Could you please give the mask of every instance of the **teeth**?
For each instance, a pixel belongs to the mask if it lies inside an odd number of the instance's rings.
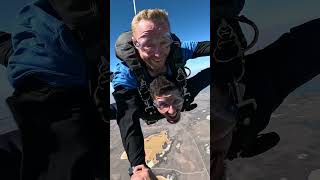
[[[170,116],[171,118],[175,118],[177,115],[177,111],[174,115]]]

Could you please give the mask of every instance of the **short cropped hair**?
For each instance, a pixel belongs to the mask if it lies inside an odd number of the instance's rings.
[[[166,95],[170,92],[176,90],[176,89],[179,90],[178,86],[174,83],[168,80],[164,75],[161,75],[156,78],[150,83],[150,91],[151,97],[162,96],[162,95]]]
[[[167,23],[169,28],[170,28],[170,26],[168,18],[168,14],[165,10],[161,9],[145,9],[141,11],[136,15],[135,15],[131,23],[131,28],[132,32],[135,32],[136,27],[138,23],[142,20],[150,20],[158,22],[165,22]]]

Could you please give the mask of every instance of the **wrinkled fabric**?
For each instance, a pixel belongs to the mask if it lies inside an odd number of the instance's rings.
[[[22,8],[17,17],[14,30],[12,34],[13,53],[9,59],[7,71],[9,81],[14,88],[19,87],[28,76],[33,75],[39,79],[51,85],[58,86],[87,86],[86,67],[83,51],[76,42],[70,30],[65,26],[63,22],[50,14],[47,13],[52,10],[49,4],[45,3],[45,1],[37,1]]]

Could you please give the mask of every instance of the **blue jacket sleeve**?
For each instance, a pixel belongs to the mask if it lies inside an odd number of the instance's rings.
[[[210,54],[210,41],[203,41],[199,42],[193,41],[184,41],[181,45],[182,57],[185,61],[199,57],[204,56],[209,56]]]
[[[121,86],[126,89],[134,89],[138,87],[138,82],[134,74],[124,63],[125,62],[121,62],[116,65],[116,71],[115,69],[114,75],[112,81],[112,85],[115,90],[118,86]]]
[[[9,81],[14,88],[18,87],[24,80],[28,76],[32,74],[39,79],[52,85],[75,85],[86,86],[86,67],[82,50],[76,43],[70,31],[64,27],[63,23],[49,14],[48,14],[42,9],[35,5],[31,4],[23,8],[18,15],[15,23],[15,27],[12,33],[12,37],[13,53],[9,59],[7,71]]]

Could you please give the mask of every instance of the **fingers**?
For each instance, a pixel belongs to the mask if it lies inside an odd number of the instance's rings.
[[[144,166],[146,165],[137,165],[139,166],[135,166],[135,169],[134,167],[133,172],[134,174],[138,172],[138,171],[147,170],[149,169]]]

